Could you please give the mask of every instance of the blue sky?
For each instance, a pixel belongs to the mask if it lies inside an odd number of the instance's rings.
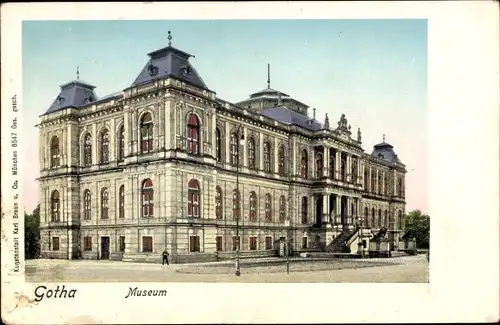
[[[325,113],[329,114],[331,124],[335,124],[344,112],[353,129],[362,128],[364,150],[370,152],[374,144],[381,142],[383,133],[407,166],[407,210],[417,209],[427,210],[427,20],[399,20],[252,20],[74,21],[24,21],[22,30],[23,62],[23,91],[24,155],[32,159],[33,153],[38,153],[36,141],[37,131],[38,116],[47,110],[58,93],[61,84],[76,78],[76,67],[80,66],[80,79],[95,85],[97,94],[101,96],[124,89],[131,84],[147,61],[147,53],[167,45],[167,31],[172,31],[172,45],[195,56],[190,60],[209,88],[215,91],[220,98],[233,102],[245,99],[252,93],[266,87],[267,63],[271,63],[271,87],[280,90],[305,103],[317,109],[317,119],[323,121]],[[35,193],[37,186],[38,167],[23,174],[24,193]],[[30,194],[24,197],[26,210],[31,211],[36,205],[38,198]]]

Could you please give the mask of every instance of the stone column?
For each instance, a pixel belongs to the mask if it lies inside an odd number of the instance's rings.
[[[329,222],[329,217],[328,219],[329,211],[329,196],[327,193],[323,193],[323,209],[322,214],[323,212],[322,221],[325,222]]]
[[[347,182],[351,182],[352,179],[351,168],[352,161],[352,157],[349,153],[346,158],[346,164],[347,176],[346,180]]]
[[[92,124],[92,162],[93,166],[99,162],[98,149],[97,151],[98,143],[99,143],[97,137],[97,126],[94,122],[94,124]]]
[[[341,163],[341,152],[340,150],[336,150],[336,162],[335,160],[336,168],[335,166],[336,172],[336,179],[339,180],[341,179],[340,169]]]
[[[217,126],[216,115],[212,113],[211,116],[211,145],[212,143],[211,150],[212,148],[211,152],[212,156],[216,157],[216,149],[217,145],[216,140],[216,132]]]
[[[241,134],[237,136],[239,137],[238,142],[238,147],[240,150],[240,156],[243,160],[242,164],[239,166],[248,167],[248,147],[246,142],[248,139],[248,129],[246,128],[241,128],[240,131],[241,132],[243,133],[245,141],[245,145],[243,147],[240,143],[241,139]]]
[[[258,165],[259,170],[263,170],[264,168],[264,137],[263,133],[259,133],[259,167]]]
[[[164,127],[165,128],[164,133],[164,146],[168,151],[168,149],[172,149],[173,145],[172,144],[172,140],[173,136],[175,142],[175,134],[172,134],[172,131],[175,130],[174,115],[172,114],[173,106],[171,101],[166,99],[164,105],[161,105],[160,110],[164,111],[163,118],[165,120]]]
[[[130,154],[134,155],[138,154],[139,148],[137,141],[137,129],[139,122],[137,118],[137,112],[133,110],[132,114],[131,123],[131,152]]]
[[[278,160],[279,144],[278,139],[276,136],[274,139],[274,148],[272,156],[273,156],[272,161],[272,166],[273,164],[272,171],[277,174],[278,174]]]
[[[338,225],[340,223],[341,219],[340,214],[341,216],[341,195],[338,195],[337,193],[335,200],[336,198],[336,213],[335,211],[336,217],[335,221]]]
[[[323,176],[326,178],[328,178],[329,172],[329,149],[325,144],[324,148],[323,159]]]
[[[109,162],[112,162],[116,160],[116,156],[117,150],[119,144],[116,141],[117,137],[116,135],[117,133],[115,119],[111,119],[110,121],[109,138]]]
[[[229,123],[225,122],[225,135],[224,139],[225,145],[225,162],[228,163],[231,161],[230,158],[230,145],[231,133]]]
[[[309,169],[308,178],[310,179],[314,179],[316,175],[316,168],[315,164],[316,154],[314,148],[312,148],[309,157]]]
[[[66,165],[69,167],[73,165],[74,165],[73,158],[73,154],[72,156],[73,150],[73,125],[70,121],[68,124],[67,131],[67,139],[65,147],[66,147]]]

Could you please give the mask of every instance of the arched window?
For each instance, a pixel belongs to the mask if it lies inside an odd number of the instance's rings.
[[[329,177],[331,180],[335,180],[335,159],[333,155],[329,157]]]
[[[323,175],[323,156],[321,153],[317,153],[316,156],[316,178],[318,179],[322,177]]]
[[[92,136],[88,132],[84,137],[84,158],[83,156],[84,162],[84,166],[88,166],[87,167],[92,165]]]
[[[371,191],[372,193],[376,193],[376,187],[375,176],[375,172],[373,169],[371,172]]]
[[[284,195],[283,194],[280,198],[279,207],[279,220],[280,222],[284,222],[286,218],[286,199]]]
[[[121,185],[119,189],[119,218],[124,218],[125,216],[125,206],[124,208],[125,200],[125,190],[124,185]]]
[[[233,201],[233,218],[234,220],[239,219],[240,215],[239,216],[240,202],[240,196],[239,191],[238,189],[234,189],[233,192],[232,203]]]
[[[398,178],[397,189],[398,187],[398,197],[403,197],[403,192],[402,179],[400,178]]]
[[[60,220],[60,203],[59,192],[56,190],[52,192],[51,199],[51,221],[54,222],[59,222]]]
[[[103,164],[109,163],[109,133],[107,129],[105,129],[101,131],[99,139],[100,141],[100,163]]]
[[[279,148],[278,153],[278,172],[280,176],[285,176],[286,171],[285,166],[285,148],[282,144]]]
[[[382,227],[382,220],[381,209],[379,209],[378,212],[378,223],[377,223],[379,228]]]
[[[151,114],[149,113],[145,113],[147,114],[144,114],[140,122],[141,142],[141,152],[144,153],[148,153],[152,151],[153,149],[153,131],[154,125]]]
[[[358,168],[357,163],[358,165],[357,159],[353,158],[352,161],[351,175],[352,183],[357,183],[358,175]]]
[[[124,160],[125,150],[125,140],[124,127],[123,125],[119,128],[118,133],[118,143],[117,160],[120,162]]]
[[[369,212],[367,207],[365,207],[364,212],[365,226],[368,227],[369,227]]]
[[[200,189],[198,181],[194,179],[191,179],[188,183],[188,217],[200,217],[199,212],[200,193]]]
[[[217,162],[222,162],[222,138],[221,133],[219,128],[216,128],[216,158]]]
[[[218,185],[216,188],[215,211],[216,219],[222,219],[223,207],[222,203],[223,201],[223,197],[221,188]]]
[[[400,209],[398,212],[398,225],[400,230],[403,230],[404,228],[402,213],[402,212]]]
[[[308,222],[308,199],[305,195],[303,198],[302,196],[301,209],[301,221],[303,224],[307,224]]]
[[[386,209],[384,212],[384,223],[383,221],[384,227],[389,227],[388,220],[388,212]]]
[[[387,196],[388,194],[388,181],[387,176],[384,176],[384,195]]]
[[[347,177],[347,173],[346,162],[345,157],[342,157],[341,160],[341,167],[340,165],[341,171],[341,181],[345,182]]]
[[[88,189],[84,191],[84,220],[90,220],[92,216],[91,194],[92,193]]]
[[[189,115],[188,119],[187,128],[188,126],[187,134],[188,148],[188,152],[192,154],[199,155],[200,153],[200,124],[198,119],[196,115],[192,113],[192,114]]]
[[[375,210],[373,207],[372,209],[372,214],[371,225],[374,229],[376,226],[375,214]]]
[[[101,219],[108,219],[109,215],[109,196],[107,188],[103,188],[101,191]]]
[[[271,147],[269,143],[269,142],[266,141],[264,144],[264,155],[263,153],[264,161],[264,171],[267,172],[271,172]]]
[[[253,169],[257,168],[256,167],[255,145],[253,138],[249,138],[247,143],[248,153],[248,168]]]
[[[270,194],[269,193],[265,195],[265,221],[268,222],[272,222],[272,199]]]
[[[59,167],[60,163],[60,153],[59,140],[57,136],[53,136],[51,140],[50,146],[51,162],[51,168]]]
[[[236,133],[232,133],[230,137],[230,148],[231,146],[230,155],[230,164],[234,166],[235,166],[239,163],[238,160],[238,152],[239,148],[238,141],[238,137]]]
[[[257,202],[256,193],[253,191],[251,191],[249,197],[249,217],[250,221],[257,221]]]
[[[142,186],[142,217],[146,218],[151,217],[153,217],[153,212],[154,204],[153,206],[154,193],[153,184],[151,180],[147,179],[143,181]]]
[[[306,150],[305,149],[302,151],[301,160],[301,177],[305,179],[307,179],[308,173],[308,155]]]

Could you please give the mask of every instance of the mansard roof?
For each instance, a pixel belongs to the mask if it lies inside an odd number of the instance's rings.
[[[310,131],[317,131],[322,129],[322,124],[317,121],[317,120],[309,118],[308,116],[298,113],[284,106],[280,106],[276,107],[270,108],[263,110],[261,114],[284,124],[295,125],[303,128]]]
[[[60,86],[61,89],[58,95],[49,108],[44,114],[49,114],[63,109],[72,107],[77,108],[92,102],[96,101],[98,97],[94,91],[95,87],[89,83],[79,80],[74,80]]]
[[[387,144],[384,139],[384,142],[375,145],[374,148],[373,152],[370,154],[374,157],[377,158],[393,163],[401,163],[401,162],[396,154],[393,149],[394,147],[388,143]]]

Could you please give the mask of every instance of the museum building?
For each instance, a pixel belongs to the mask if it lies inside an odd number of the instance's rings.
[[[161,254],[166,247],[174,263],[232,258],[237,250],[242,257],[276,255],[280,243],[286,241],[294,254],[313,251],[345,251],[346,246],[358,242],[358,249],[367,249],[367,244],[381,229],[392,250],[396,250],[403,234],[405,206],[405,168],[391,145],[384,140],[367,153],[363,149],[360,128],[353,134],[345,114],[339,114],[338,123],[330,123],[328,114],[319,121],[307,105],[282,92],[270,87],[269,68],[266,88],[237,103],[231,103],[219,98],[205,83],[190,61],[191,55],[172,46],[170,31],[168,46],[149,53],[147,63],[130,86],[122,91],[99,98],[94,86],[79,79],[63,84],[53,103],[40,118],[39,129],[40,187],[40,229],[42,257],[68,259],[108,259],[159,262]]]

